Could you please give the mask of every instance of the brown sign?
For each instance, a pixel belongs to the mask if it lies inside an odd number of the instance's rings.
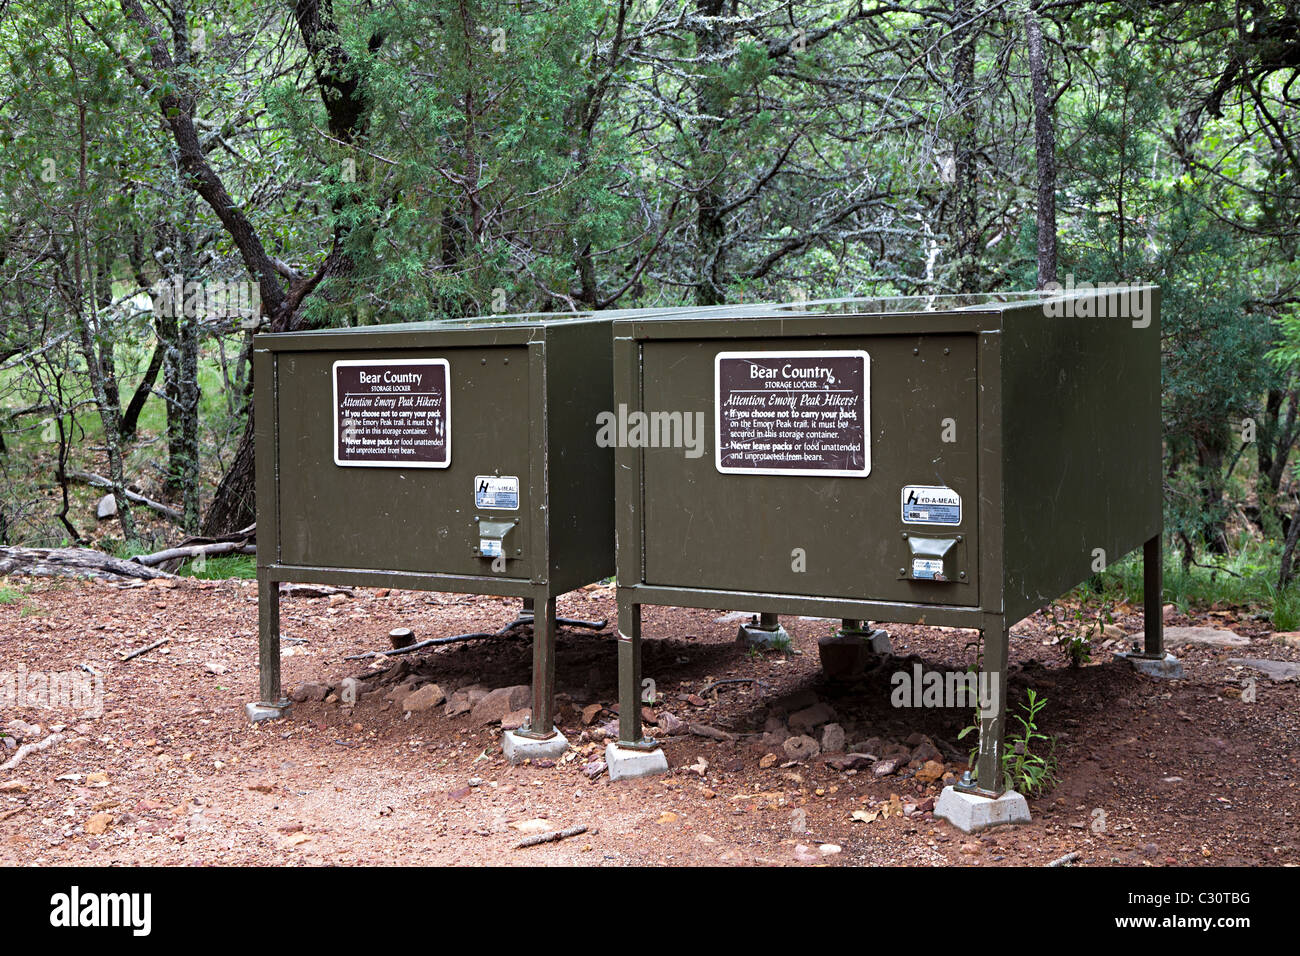
[[[446,359],[410,359],[401,361],[337,361],[333,366],[335,417],[335,464],[342,466],[448,468],[451,458],[449,367]]]
[[[870,472],[869,425],[869,355],[863,350],[841,350],[814,352],[721,352],[715,359],[716,467],[722,473],[864,477]]]

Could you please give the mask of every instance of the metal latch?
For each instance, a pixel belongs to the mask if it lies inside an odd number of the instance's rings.
[[[517,519],[500,520],[492,519],[478,519],[478,545],[472,552],[479,557],[488,558],[512,557],[507,545],[507,538],[517,523]]]
[[[911,559],[909,568],[899,570],[903,572],[900,576],[912,579],[938,582],[951,581],[957,577],[957,568],[948,566],[955,563],[958,538],[939,538],[908,535]]]

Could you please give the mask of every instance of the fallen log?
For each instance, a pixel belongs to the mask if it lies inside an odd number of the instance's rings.
[[[210,557],[233,553],[246,554],[256,554],[256,545],[243,541],[223,541],[204,544],[183,545],[146,555],[135,555],[129,560],[150,567],[156,567],[172,561],[178,562],[203,556]]]
[[[132,501],[147,506],[174,521],[180,522],[184,519],[179,511],[145,496],[127,489],[125,493],[127,498]],[[99,488],[112,489],[112,482],[108,479],[96,474],[82,471],[67,471],[67,478]]]
[[[0,546],[0,576],[15,575],[38,577],[64,576],[100,579],[115,578],[130,578],[144,580],[176,577],[167,572],[86,548],[33,548]]]

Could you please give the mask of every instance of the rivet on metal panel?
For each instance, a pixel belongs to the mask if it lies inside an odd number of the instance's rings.
[[[913,351],[913,355],[919,355],[919,348],[914,348]]]
[[[908,539],[908,533],[904,532],[903,532],[901,536],[904,540]]]

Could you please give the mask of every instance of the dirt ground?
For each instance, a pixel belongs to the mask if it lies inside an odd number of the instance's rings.
[[[1273,641],[1266,621],[1226,610],[1167,622],[1231,628],[1251,646],[1181,648],[1187,679],[1171,682],[1143,677],[1103,650],[1090,665],[1071,670],[1037,615],[1014,629],[1010,701],[1021,702],[1030,686],[1049,699],[1040,724],[1056,741],[1060,783],[1030,804],[1033,822],[968,837],[928,812],[943,784],[918,780],[918,760],[882,777],[869,768],[840,770],[819,756],[795,762],[762,735],[766,723],[816,699],[830,705],[849,742],[878,738],[886,747],[927,736],[949,772],[960,773],[970,710],[892,707],[891,673],[966,667],[974,661],[973,632],[886,624],[895,652],[854,683],[831,684],[822,677],[816,642],[835,622],[786,617],[794,653],[757,653],[735,643],[737,616],[715,611],[646,607],[644,675],[654,680],[661,701],[651,712],[722,731],[723,741],[691,733],[664,738],[671,775],[616,783],[597,771],[616,697],[614,633],[561,632],[557,669],[561,723],[572,750],[553,765],[509,766],[500,753],[500,729],[436,708],[411,714],[382,691],[363,695],[352,707],[333,700],[296,703],[289,719],[250,727],[243,706],[256,696],[256,589],[251,582],[184,580],[171,587],[64,581],[9,582],[22,598],[0,606],[0,671],[63,672],[86,666],[103,676],[103,713],[97,717],[30,708],[0,715],[43,725],[33,740],[60,732],[64,739],[0,773],[0,865],[216,864],[707,865],[1040,865],[1074,851],[1079,865],[1300,864],[1299,713],[1296,682],[1274,682],[1227,664],[1229,656],[1300,661],[1300,651]],[[390,628],[410,626],[419,638],[495,629],[515,618],[517,600],[358,589],[351,598],[286,598],[283,602],[285,687],[374,673],[346,656],[386,646]],[[442,647],[414,662],[447,693],[477,682],[490,688],[529,683],[530,649],[527,639],[503,638]],[[594,587],[561,598],[562,615],[614,619],[611,589]],[[560,842],[512,850],[527,834],[583,825],[588,832]],[[1121,606],[1116,625],[1140,633],[1141,610]],[[169,643],[127,662],[121,658],[166,636]],[[712,681],[738,678],[762,681],[727,683],[701,694]]]

